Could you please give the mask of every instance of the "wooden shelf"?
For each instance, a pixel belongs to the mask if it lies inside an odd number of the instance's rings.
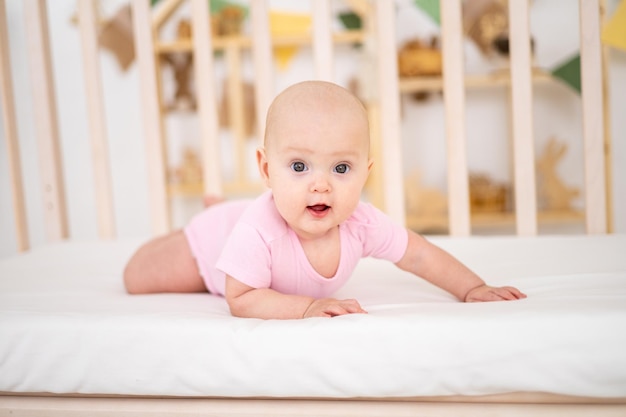
[[[252,42],[251,38],[247,36],[224,36],[212,38],[213,50],[223,50],[232,47],[243,49],[251,48]],[[163,54],[178,52],[191,52],[193,48],[191,39],[186,39],[167,42],[157,42],[155,45],[156,53]],[[306,35],[278,36],[272,37],[272,45],[275,47],[288,46],[302,46],[311,45],[312,41],[311,33]],[[333,33],[333,42],[336,44],[349,44],[362,42],[365,36],[363,31],[359,30],[344,31]]]
[[[573,210],[546,210],[537,212],[537,220],[539,224],[561,225],[584,222],[585,217],[583,211]],[[513,212],[484,212],[480,213],[471,213],[471,226],[514,226],[516,218]],[[436,215],[422,216],[407,214],[407,224],[409,228],[416,230],[447,230],[448,226],[448,219],[446,215]]]
[[[399,80],[399,88],[402,93],[422,92],[427,91],[435,92],[443,90],[443,80],[441,76],[424,76],[422,77],[401,77]],[[506,86],[510,85],[510,72],[507,70],[499,70],[488,74],[472,75],[465,76],[465,87],[469,89],[476,88],[486,88],[491,87]],[[551,74],[541,69],[533,69],[533,82],[549,82],[553,79]]]
[[[205,194],[202,182],[198,182],[196,183],[191,183],[169,184],[167,187],[167,192],[169,197],[203,197]],[[263,183],[241,182],[231,182],[233,181],[223,183],[223,192],[226,194],[236,195],[247,194],[258,194],[265,189]]]
[[[554,224],[563,224],[582,221],[584,220],[584,212],[573,210],[548,210],[546,211],[539,211],[537,214],[537,220],[539,223]],[[473,225],[481,226],[488,225],[509,225],[515,223],[515,213],[509,212],[505,212],[503,213],[475,213],[471,215],[471,221]]]

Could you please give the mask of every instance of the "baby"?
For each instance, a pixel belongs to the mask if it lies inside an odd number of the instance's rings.
[[[332,299],[332,294],[348,280],[360,258],[369,256],[385,259],[447,291],[465,302],[511,300],[527,297],[516,288],[487,286],[483,280],[448,253],[434,245],[421,236],[395,223],[373,206],[359,200],[373,162],[369,156],[369,125],[366,111],[360,101],[345,89],[329,82],[307,81],[289,87],[276,98],[268,110],[264,146],[257,151],[258,169],[269,190],[253,201],[238,201],[215,203],[194,217],[184,229],[148,242],[133,255],[124,272],[125,287],[131,293],[208,291],[226,297],[232,315],[243,317],[286,319],[333,316],[365,312],[356,299]]]

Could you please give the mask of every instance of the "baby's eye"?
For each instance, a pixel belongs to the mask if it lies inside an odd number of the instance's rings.
[[[297,161],[298,162],[293,162],[291,165],[291,169],[296,172],[302,172],[306,170],[307,170],[307,168],[305,164],[303,162]]]
[[[345,173],[349,172],[350,168],[347,164],[343,163],[342,164],[338,164],[334,169],[334,172],[341,174],[345,174]]]

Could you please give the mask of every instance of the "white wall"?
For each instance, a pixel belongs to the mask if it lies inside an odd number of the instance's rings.
[[[95,213],[82,73],[78,29],[69,21],[75,10],[75,0],[56,0],[48,2],[55,85],[58,95],[59,128],[63,149],[71,235],[78,239],[96,239]],[[145,165],[142,158],[143,144],[137,73],[135,64],[126,72],[121,71],[109,52],[103,52],[101,57],[106,99],[105,105],[111,157],[115,165],[113,182],[117,226],[120,237],[147,236],[149,231]],[[6,0],[19,136],[22,156],[31,246],[43,245],[44,239],[35,137],[36,122],[33,117],[23,13],[21,0]],[[496,180],[511,180],[508,159],[506,93],[503,89],[488,89],[467,92],[467,125],[470,170],[489,172]],[[445,187],[445,157],[442,102],[440,97],[435,96],[424,103],[416,104],[407,97],[403,98],[403,134],[406,173],[419,167],[426,186]],[[568,184],[582,187],[580,113],[577,94],[564,85],[555,83],[535,88],[535,133],[538,152],[547,138],[554,135],[568,143],[569,151],[560,169]],[[531,9],[531,30],[536,41],[536,64],[549,69],[578,50],[578,19],[576,2],[568,0],[535,0]],[[626,104],[626,52],[612,49],[610,73],[611,128],[613,139],[613,186],[615,231],[626,232],[626,119],[622,115]],[[2,127],[0,146],[0,258],[15,253],[15,240],[6,149]],[[410,0],[400,0],[399,4],[398,27],[399,43],[413,36],[425,36],[437,32],[437,27],[411,5]],[[276,75],[276,91],[294,82],[311,77],[310,52],[302,51],[294,60],[289,70]],[[355,50],[344,47],[336,61],[337,82],[345,84],[358,63]],[[188,116],[168,121],[171,136],[188,137],[197,134],[196,121]],[[468,72],[479,72],[491,69],[495,65],[479,55],[473,45],[467,42],[466,55]],[[296,12],[306,10],[308,2],[273,0],[272,7]],[[112,14],[125,0],[101,1],[104,14]],[[609,10],[615,6],[617,0],[609,0]],[[190,213],[178,210],[178,215],[183,218]]]

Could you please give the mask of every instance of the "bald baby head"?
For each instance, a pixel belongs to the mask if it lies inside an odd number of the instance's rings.
[[[369,149],[369,125],[366,111],[362,103],[349,91],[333,83],[321,81],[305,81],[291,86],[286,89],[275,98],[267,113],[266,128],[264,143],[266,149],[271,148],[274,140],[282,136],[278,134],[287,124],[292,125],[302,123],[303,126],[311,126],[325,129],[330,128],[334,125],[348,123],[363,131],[363,145]]]

